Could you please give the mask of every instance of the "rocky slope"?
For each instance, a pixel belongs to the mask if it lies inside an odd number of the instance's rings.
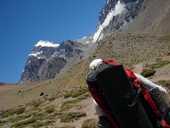
[[[86,48],[87,47],[85,43],[79,43],[81,42],[66,40],[68,41],[63,41],[62,43],[58,44],[47,41],[39,41],[34,47],[31,54],[29,54],[24,70],[22,74],[20,82],[35,81],[45,80],[48,79],[53,78],[60,72],[62,68],[71,66],[73,64],[79,61],[80,58]]]
[[[145,0],[143,3],[142,7],[139,14],[138,15],[131,23],[126,26],[125,27],[123,31],[126,32],[134,32],[134,33],[138,32],[158,34],[170,34],[170,28],[169,24],[170,20],[170,1],[168,0],[164,0],[163,2],[158,0]]]

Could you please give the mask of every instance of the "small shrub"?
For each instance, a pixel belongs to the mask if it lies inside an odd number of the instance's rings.
[[[7,122],[7,120],[1,119],[0,120],[0,125],[6,122]]]
[[[26,108],[24,107],[20,108],[19,107],[16,111],[17,116],[18,115],[24,113]]]
[[[19,108],[15,108],[7,111],[3,113],[3,117],[7,117],[12,116],[16,114],[18,115],[23,113],[25,111],[25,107],[21,107]]]
[[[60,110],[65,110],[71,108],[73,106],[75,106],[75,104],[85,99],[90,96],[89,92],[85,92],[85,93],[79,96],[75,99],[63,102],[60,107],[62,109]]]
[[[60,107],[62,111],[63,110],[64,110],[72,108],[72,106],[78,101],[76,100],[68,100],[70,101],[66,101],[62,103]]]
[[[48,113],[44,112],[38,112],[33,115],[33,116],[36,120],[40,120],[45,119],[48,115]]]
[[[32,103],[34,107],[38,107],[45,101],[40,101],[42,100],[38,101],[35,101]]]
[[[81,127],[82,128],[98,128],[97,123],[98,122],[94,119],[88,119],[84,121]]]
[[[67,92],[64,94],[64,98],[68,98],[72,96],[72,92]]]
[[[167,42],[165,43],[170,42],[170,36],[167,35],[167,36],[160,37],[159,40],[159,41],[163,42]]]
[[[153,76],[156,72],[155,70],[151,69],[143,69],[141,73],[142,76],[147,77]]]
[[[64,123],[69,122],[76,120],[77,120],[82,117],[86,116],[86,113],[82,112],[71,112],[69,113],[63,113],[60,117],[60,121],[62,122],[66,122]]]
[[[38,107],[31,107],[25,111],[27,112],[27,113],[35,115],[33,114],[42,110]]]
[[[55,109],[55,106],[54,105],[51,105],[47,106],[44,108],[47,113],[53,113]]]
[[[31,114],[34,119],[39,120],[49,119],[53,119],[54,118],[51,113],[55,112],[53,111],[55,110],[53,105],[50,105],[46,106],[40,109],[40,111],[33,112],[29,112],[29,114]]]
[[[11,117],[9,120],[14,123],[14,122],[18,122],[18,121],[26,119],[32,116],[29,114],[24,114],[26,115],[21,115],[14,117],[16,118]]]
[[[89,92],[87,92],[81,95],[77,98],[79,101],[86,99],[90,96]]]
[[[31,127],[32,126],[34,128],[38,128],[44,126],[43,122],[41,121],[42,122],[39,121],[37,122],[32,123]]]
[[[66,98],[70,97],[75,98],[87,92],[88,91],[86,87],[80,87],[76,89],[66,93],[64,96],[64,98]]]
[[[30,125],[34,128],[38,128],[44,126],[46,126],[54,122],[55,121],[47,120],[45,121],[37,121],[31,124],[33,125]]]
[[[170,63],[169,61],[165,60],[166,61],[161,61],[157,63],[149,65],[147,65],[148,68],[155,69],[156,68],[160,68]]]
[[[13,124],[12,123],[12,127],[19,127],[27,125],[35,122],[37,120],[34,118],[31,118],[17,122]]]

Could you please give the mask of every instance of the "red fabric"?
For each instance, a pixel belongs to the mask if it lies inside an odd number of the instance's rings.
[[[166,122],[165,120],[162,120],[162,127],[165,128],[170,128],[170,127]]]
[[[109,107],[103,98],[103,94],[97,91],[90,86],[88,86],[88,88],[92,96],[96,102],[103,111],[105,114],[107,119],[111,122],[112,126],[112,128],[118,128],[116,123],[114,119],[113,118],[110,113],[107,112],[109,108]],[[88,84],[90,84],[89,82]]]
[[[125,69],[125,71],[130,80],[132,80],[134,84],[137,88],[141,88],[141,91],[144,98],[147,102],[154,112],[156,117],[161,118],[162,116],[162,115],[154,102],[148,90],[146,89],[142,86],[140,84],[137,78],[133,72],[129,69]],[[162,120],[162,127],[165,128],[170,128],[170,127],[166,122],[165,120]]]
[[[134,85],[138,88],[141,88],[142,96],[143,94],[144,98],[148,103],[153,110],[155,114],[157,117],[161,117],[162,115],[158,109],[156,105],[152,99],[150,95],[149,91],[142,86],[140,84],[137,78],[133,72],[129,69],[125,69],[127,75],[130,79],[131,80],[132,80]]]
[[[116,62],[116,61],[108,59],[104,60],[104,62],[108,63],[113,65],[114,66],[119,64]]]

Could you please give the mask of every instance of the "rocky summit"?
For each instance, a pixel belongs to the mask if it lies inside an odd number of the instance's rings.
[[[24,82],[44,80],[48,79],[53,78],[60,72],[62,68],[67,67],[71,66],[70,65],[79,61],[79,58],[83,52],[86,46],[86,45],[81,44],[80,42],[67,40],[68,41],[63,41],[63,42],[59,44],[47,41],[44,41],[42,40],[38,42],[34,47],[31,54],[29,54],[24,70],[22,74],[20,82]]]

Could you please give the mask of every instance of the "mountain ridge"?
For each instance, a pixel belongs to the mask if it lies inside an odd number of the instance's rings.
[[[65,71],[85,57],[88,53],[90,48],[91,47],[97,42],[103,38],[107,35],[112,33],[114,32],[121,31],[122,27],[126,23],[130,22],[138,13],[141,7],[143,0],[125,0],[121,1],[117,0],[108,0],[105,5],[101,11],[99,15],[99,21],[100,23],[96,31],[92,36],[73,41],[69,40],[63,41],[62,43],[56,44],[53,43],[48,41],[39,41],[34,47],[32,51],[29,55],[20,80],[21,83],[24,82],[39,81],[48,79],[56,77],[60,72]],[[55,69],[53,70],[48,70],[49,65],[53,65],[52,66],[50,67]],[[47,58],[50,58],[50,64],[49,62]],[[55,62],[53,64],[51,62]],[[56,63],[57,60],[58,63]],[[58,56],[58,61],[57,59]],[[58,64],[61,63],[63,64]]]
[[[50,78],[54,78],[55,77],[57,73],[59,73],[62,68],[66,67],[66,65],[73,65],[69,62],[71,62],[74,64],[76,62],[75,59],[76,58],[80,57],[83,53],[85,48],[87,47],[86,44],[82,44],[77,42],[77,41],[66,40],[59,44],[54,43],[47,41],[39,41],[34,47],[32,51],[33,52],[29,54],[24,70],[22,74],[20,82],[35,81],[45,80]]]

